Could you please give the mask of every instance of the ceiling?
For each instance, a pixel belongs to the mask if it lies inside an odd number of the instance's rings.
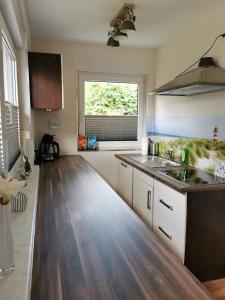
[[[114,16],[126,1],[115,0],[84,0],[80,1],[72,0],[27,0],[28,12],[31,29],[32,38],[45,38],[74,41],[78,41],[98,43],[106,43],[107,37],[107,32],[110,28],[109,23]],[[225,0],[143,0],[134,0],[126,2],[135,4],[134,12],[137,19],[135,24],[137,31],[129,35],[129,39],[120,44],[125,46],[146,47],[159,47],[181,31],[191,23],[194,23],[201,19],[220,6],[224,5]]]

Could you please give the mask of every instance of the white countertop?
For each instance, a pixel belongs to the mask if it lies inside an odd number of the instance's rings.
[[[11,213],[12,221],[12,230],[13,234],[14,246],[15,261],[16,267],[14,271],[10,274],[6,276],[0,277],[0,300],[28,300],[30,296],[31,280],[32,273],[33,255],[33,249],[35,229],[36,211],[38,191],[39,166],[32,166],[32,174],[30,178],[26,180],[27,184],[26,192],[28,196],[28,201],[27,208],[25,212],[17,212]]]

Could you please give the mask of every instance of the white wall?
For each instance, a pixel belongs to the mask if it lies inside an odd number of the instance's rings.
[[[76,140],[78,125],[78,79],[77,77],[78,71],[102,72],[113,73],[142,74],[148,76],[148,82],[154,82],[154,51],[147,49],[143,49],[127,48],[123,47],[117,48],[108,47],[104,45],[57,41],[48,41],[44,40],[40,41],[34,40],[32,43],[32,51],[46,52],[53,53],[58,53],[62,54],[63,68],[64,103],[64,109],[52,112],[48,112],[40,110],[35,112],[37,136],[40,139],[45,132],[56,134],[57,139],[60,144],[61,148],[63,154],[75,154],[77,150],[76,144]],[[61,129],[54,131],[48,129],[48,121],[52,119],[55,115],[61,122]]]
[[[202,55],[212,43],[216,36],[225,32],[225,16],[224,18],[225,4],[224,6],[197,24],[191,25],[188,29],[177,36],[164,46],[157,50],[156,59],[156,87],[158,87],[174,78],[177,75],[184,70]],[[188,118],[185,123],[188,127],[189,122],[196,122],[196,132],[200,126],[208,126],[209,122],[211,125],[206,129],[211,131],[214,123],[218,121],[220,123],[220,127],[223,127],[222,118],[225,114],[225,92],[220,92],[218,93],[208,94],[197,96],[186,97],[162,96],[156,96],[155,103],[155,117],[163,120],[167,118],[172,124],[173,117],[182,118]],[[217,42],[213,49],[208,55],[214,57],[219,65],[225,68],[225,39],[221,38]],[[225,133],[225,125],[224,128],[219,128]],[[179,124],[182,128],[182,123]]]
[[[77,150],[76,139],[78,132],[78,71],[102,72],[109,73],[140,74],[147,76],[146,89],[148,90],[153,87],[154,81],[154,51],[149,49],[141,49],[121,47],[117,48],[108,47],[104,45],[70,42],[57,41],[35,40],[32,43],[32,51],[46,52],[53,53],[58,53],[62,54],[63,68],[64,98],[64,109],[58,111],[50,112],[39,110],[35,110],[35,120],[37,135],[39,141],[44,133],[56,134],[56,140],[59,142],[62,154],[77,154]],[[116,173],[116,161],[114,157],[116,152],[112,151],[103,151],[99,152],[82,152],[82,154],[112,187],[116,188],[116,182],[117,178]],[[61,122],[61,128],[58,130],[52,130],[48,129],[48,122],[56,116]],[[147,112],[147,108],[144,110]]]

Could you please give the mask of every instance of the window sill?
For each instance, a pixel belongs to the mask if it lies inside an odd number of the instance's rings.
[[[112,151],[110,152],[123,151],[141,151],[141,148],[100,148],[93,150],[94,149],[90,150],[86,149],[87,150],[79,150],[78,148],[77,152],[79,153],[94,152],[108,152]]]
[[[87,150],[89,149],[83,150],[81,150],[77,149],[78,152],[87,152],[112,151],[130,151],[141,150],[141,143],[138,141],[112,141],[108,142],[97,142],[95,151],[94,149]]]

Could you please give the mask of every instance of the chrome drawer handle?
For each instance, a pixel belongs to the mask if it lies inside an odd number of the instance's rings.
[[[165,206],[172,211],[173,211],[173,206],[168,204],[161,199],[158,201]]]
[[[121,165],[126,168],[127,168],[127,165],[121,162]]]
[[[148,191],[147,194],[147,209],[151,210],[151,191]]]
[[[158,226],[158,228],[165,236],[171,240],[172,240],[172,235],[170,235],[160,226]]]

